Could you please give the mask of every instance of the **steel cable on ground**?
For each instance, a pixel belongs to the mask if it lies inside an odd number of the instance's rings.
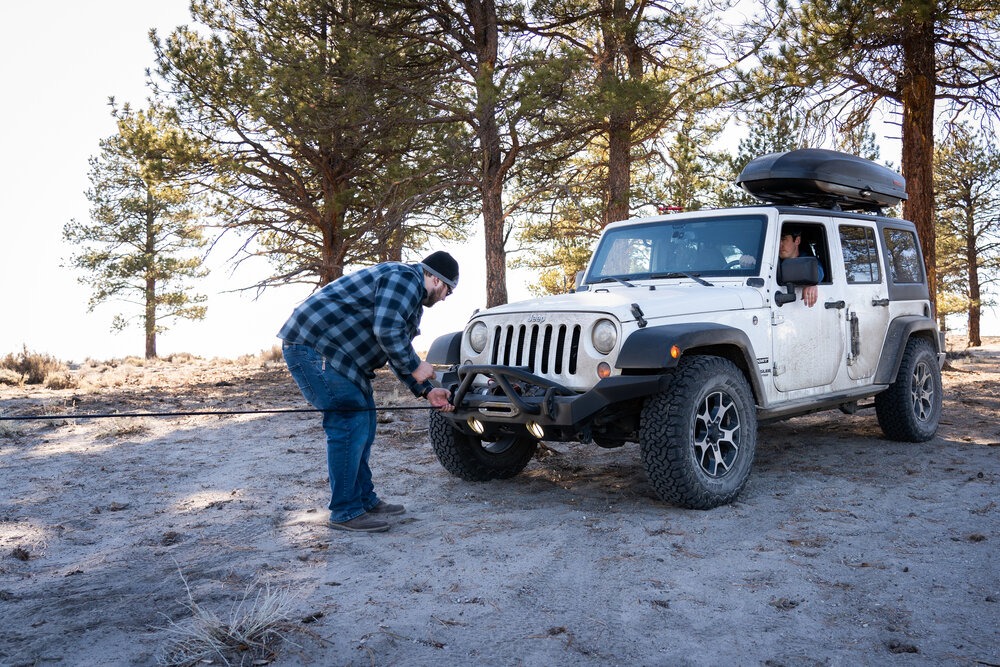
[[[10,416],[0,415],[0,421],[62,420],[83,419],[128,418],[200,416],[219,416],[253,414],[270,414],[324,412],[329,411],[316,408],[288,408],[281,409],[223,410],[119,413],[61,414]],[[430,406],[377,406],[373,408],[356,408],[328,410],[332,412],[368,412],[418,410],[425,410],[434,409]]]

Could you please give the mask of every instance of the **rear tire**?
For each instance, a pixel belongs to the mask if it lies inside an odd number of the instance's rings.
[[[934,437],[938,429],[942,407],[943,387],[936,354],[930,342],[922,338],[912,338],[907,341],[896,379],[887,389],[875,396],[876,415],[881,429],[888,439],[907,442],[924,442]]]
[[[445,469],[457,477],[469,481],[487,481],[514,477],[524,469],[535,453],[538,441],[532,438],[509,436],[505,439],[494,442],[485,442],[480,438],[463,432],[454,426],[453,422],[436,411],[431,411],[429,425],[431,444],[438,459]]]
[[[682,359],[675,370],[667,389],[648,398],[641,415],[639,440],[646,474],[659,496],[665,501],[690,509],[709,509],[732,502],[746,485],[754,458],[757,432],[756,408],[747,380],[733,362],[719,357],[695,356]]]

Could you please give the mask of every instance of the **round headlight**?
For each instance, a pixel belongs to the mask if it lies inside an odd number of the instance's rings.
[[[617,329],[613,322],[607,319],[600,319],[594,326],[592,332],[592,342],[596,350],[603,354],[609,354],[615,347],[617,340]]]
[[[471,347],[477,354],[482,352],[488,341],[488,328],[483,322],[479,321],[472,325],[468,332],[468,340]]]

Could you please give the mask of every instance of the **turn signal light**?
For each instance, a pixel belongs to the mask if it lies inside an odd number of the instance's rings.
[[[605,379],[611,376],[611,366],[606,362],[602,362],[598,364],[597,370],[598,378]]]

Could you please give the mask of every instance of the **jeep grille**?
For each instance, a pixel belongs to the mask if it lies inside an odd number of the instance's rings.
[[[494,326],[492,334],[491,364],[520,367],[526,367],[529,372],[542,375],[574,376],[577,372],[582,327],[578,324],[510,324]]]

